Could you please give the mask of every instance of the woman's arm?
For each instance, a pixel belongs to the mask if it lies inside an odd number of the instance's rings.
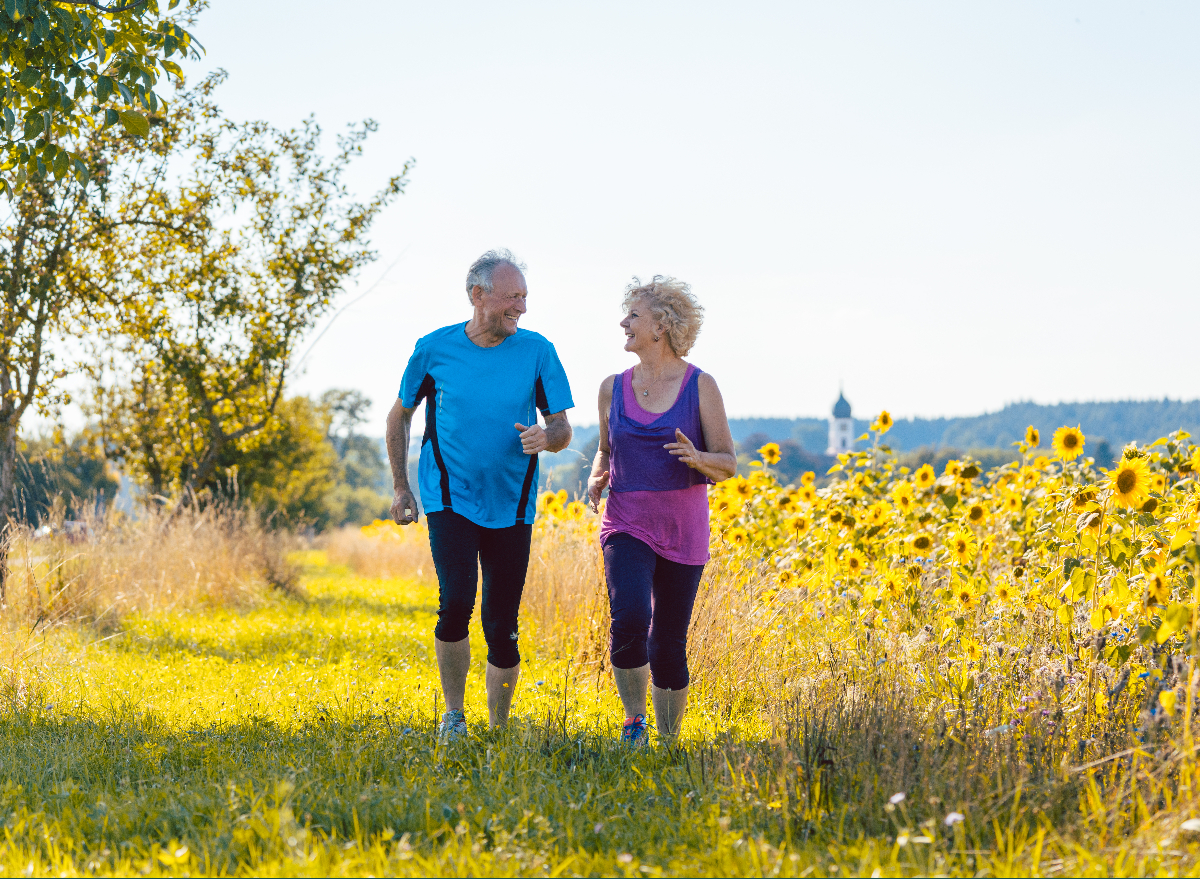
[[[613,384],[616,376],[610,376],[603,381],[599,392],[598,403],[599,425],[599,444],[588,482],[588,493],[593,512],[598,511],[598,506],[603,490],[607,487],[609,480],[609,465],[610,451],[608,439],[608,414],[611,403]]]
[[[680,431],[676,431],[676,442],[663,446],[674,456],[716,482],[730,478],[736,474],[737,460],[721,394],[715,380],[705,372],[699,376],[699,398],[701,425],[707,452],[700,452],[690,439]]]

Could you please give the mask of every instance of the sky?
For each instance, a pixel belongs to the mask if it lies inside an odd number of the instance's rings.
[[[553,341],[572,382],[575,424],[596,423],[596,393],[603,377],[634,365],[618,325],[623,289],[634,276],[671,275],[689,282],[707,313],[691,360],[717,378],[730,416],[827,416],[841,386],[860,418],[887,408],[897,417],[972,415],[1018,402],[1200,397],[1196,336],[1200,305],[1200,3],[1035,3],[582,3],[215,0],[194,29],[207,51],[188,76],[223,67],[230,75],[216,98],[230,117],[290,127],[312,113],[330,135],[368,116],[380,124],[349,180],[364,199],[413,157],[408,190],[378,221],[371,238],[379,257],[348,286],[341,303],[360,297],[323,330],[291,387],[296,394],[355,387],[373,399],[370,425],[381,427],[416,339],[434,329],[471,317],[463,282],[470,262],[488,248],[511,247],[528,265],[529,311],[520,323]]]

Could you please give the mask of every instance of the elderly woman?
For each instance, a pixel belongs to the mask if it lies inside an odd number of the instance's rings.
[[[606,486],[609,490],[600,533],[611,611],[610,652],[616,685],[626,716],[621,741],[635,747],[647,742],[646,699],[649,680],[659,734],[673,739],[679,732],[686,707],[690,679],[686,654],[687,631],[701,576],[709,555],[709,515],[706,485],[735,475],[737,459],[717,381],[683,359],[697,339],[704,311],[684,282],[656,275],[650,283],[629,285],[624,300],[625,350],[638,355],[638,365],[603,380],[599,394],[600,442],[587,489],[594,511]]]

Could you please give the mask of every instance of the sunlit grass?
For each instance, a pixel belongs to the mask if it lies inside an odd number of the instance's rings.
[[[1196,869],[1196,845],[1179,829],[1180,813],[1121,838],[1108,831],[1109,795],[1089,809],[1087,776],[1031,781],[1024,799],[996,783],[993,793],[966,804],[936,798],[996,760],[989,738],[930,740],[906,717],[904,699],[883,691],[855,703],[797,704],[792,715],[762,712],[762,694],[746,689],[732,713],[723,689],[701,687],[679,751],[658,747],[631,756],[613,743],[621,710],[608,678],[560,646],[568,641],[522,620],[523,676],[511,729],[498,735],[484,731],[483,646],[477,623],[471,629],[476,671],[469,682],[467,711],[477,739],[448,749],[437,746],[432,730],[441,709],[431,648],[437,588],[421,581],[364,578],[306,553],[302,598],[277,593],[248,608],[126,616],[118,632],[65,627],[34,637],[44,671],[0,718],[0,810],[6,830],[0,846],[0,871],[6,874],[155,873],[546,875],[1011,873],[1186,872]],[[915,752],[910,778],[934,770],[896,806],[868,782],[889,772],[872,753],[894,760]],[[872,790],[867,802],[837,800],[837,790]],[[963,824],[944,824],[951,808],[966,812]]]

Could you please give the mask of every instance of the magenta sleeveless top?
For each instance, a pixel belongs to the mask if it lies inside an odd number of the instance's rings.
[[[698,382],[701,371],[690,364],[675,402],[665,413],[649,413],[640,406],[632,387],[632,368],[615,379],[608,421],[610,487],[600,532],[601,544],[613,533],[626,533],[646,543],[661,557],[683,564],[706,564],[709,541],[708,479],[670,454],[663,446],[675,440],[675,429],[680,429],[702,451],[706,451],[700,417]]]

